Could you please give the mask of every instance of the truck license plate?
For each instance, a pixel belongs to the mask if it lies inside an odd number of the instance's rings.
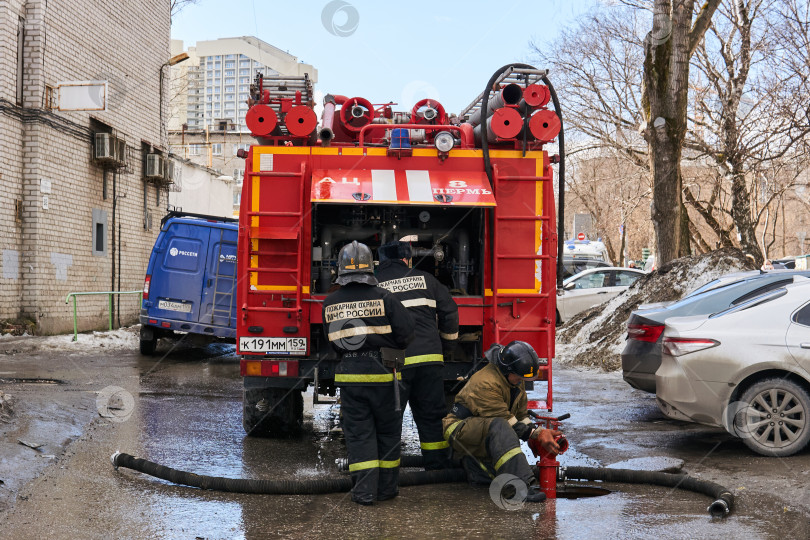
[[[307,338],[298,337],[282,338],[264,337],[239,337],[239,348],[240,352],[261,352],[288,355],[306,355]]]
[[[192,304],[188,303],[170,301],[160,300],[158,302],[158,308],[163,310],[167,310],[188,313],[192,312]]]

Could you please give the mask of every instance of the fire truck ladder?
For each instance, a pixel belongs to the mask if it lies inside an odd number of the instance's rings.
[[[313,101],[313,84],[307,73],[302,76],[287,76],[283,75],[261,76],[262,88],[270,91],[270,94],[273,99],[282,98],[295,98],[296,92],[300,92],[303,105]],[[280,103],[270,103],[269,105],[280,118],[282,113]],[[284,135],[290,135],[284,122],[279,122],[278,129]],[[254,83],[254,86],[259,83]]]
[[[252,267],[248,262],[247,269],[248,275],[287,274],[295,274],[295,296],[282,296],[283,304],[293,303],[293,306],[272,307],[243,305],[243,317],[247,311],[258,312],[269,312],[296,313],[299,317],[302,310],[303,280],[303,259],[304,247],[303,242],[304,198],[304,180],[306,173],[306,162],[302,162],[300,172],[278,171],[268,171],[252,172],[249,176],[264,179],[272,178],[274,187],[279,188],[282,182],[296,183],[299,190],[297,211],[247,211],[248,229],[248,256],[251,261],[253,256],[268,255],[276,257],[296,257],[296,267]],[[253,244],[253,240],[296,241],[296,251],[255,250]],[[252,226],[252,217],[295,218],[295,224],[291,226]],[[279,290],[255,290],[248,288],[248,295],[279,295]],[[252,178],[249,190],[252,192]],[[252,193],[247,194],[252,197]]]
[[[543,212],[543,215],[524,216],[502,215],[497,205],[494,209],[495,225],[493,236],[494,263],[492,268],[493,286],[493,305],[497,314],[497,307],[512,306],[514,314],[522,298],[544,298],[550,301],[551,297],[545,278],[542,285],[540,293],[499,293],[497,286],[500,261],[521,261],[525,260],[542,261],[550,261],[553,257],[548,254],[504,254],[497,251],[499,243],[497,237],[498,231],[503,230],[499,225],[512,221],[536,223],[541,221],[543,229],[547,231],[549,226],[553,227],[552,215]],[[502,325],[497,318],[494,322],[495,343],[501,343],[502,334],[512,331],[543,333],[547,335],[554,330],[554,319],[550,318],[549,313],[544,313],[543,318],[548,326],[528,327],[521,327],[517,329],[510,329]],[[548,181],[549,177],[527,176],[499,176],[497,165],[493,164],[494,193],[497,197],[499,185],[501,181],[535,183],[539,181]],[[547,376],[549,390],[545,404],[549,411],[552,406],[551,381],[551,370],[547,369]],[[550,351],[538,351],[541,357],[545,356],[550,361]],[[556,282],[553,290],[556,295]],[[544,343],[549,343],[548,338]]]
[[[211,316],[211,323],[214,324],[214,317],[218,315],[223,317],[227,317],[228,325],[232,326],[233,311],[235,275],[220,274],[220,266],[223,262],[222,247],[224,240],[224,229],[220,229],[220,237],[217,261],[214,277],[214,286]],[[231,283],[230,289],[226,292],[219,292],[218,285],[219,278],[228,279]],[[218,299],[223,304],[227,302],[227,316],[226,313],[226,308],[218,308]],[[232,261],[233,267],[235,269],[235,261]]]

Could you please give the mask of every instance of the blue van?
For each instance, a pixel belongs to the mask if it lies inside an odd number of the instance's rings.
[[[158,339],[172,336],[177,332],[234,340],[236,322],[235,283],[238,225],[235,219],[176,212],[170,212],[161,220],[161,229],[151,254],[145,278],[140,316],[140,352],[148,356],[154,353]]]

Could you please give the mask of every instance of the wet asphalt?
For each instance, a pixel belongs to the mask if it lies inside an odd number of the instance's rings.
[[[41,351],[22,351],[0,356],[0,390],[15,396],[15,418],[0,428],[0,537],[5,538],[345,538],[708,538],[810,538],[810,450],[784,460],[757,456],[723,431],[665,419],[658,411],[652,396],[628,387],[617,373],[582,371],[559,366],[554,371],[554,414],[572,413],[563,426],[572,448],[558,459],[564,465],[604,466],[647,457],[683,462],[684,472],[725,485],[738,497],[733,513],[725,519],[712,519],[705,510],[711,501],[703,495],[661,487],[609,484],[609,496],[549,501],[507,512],[492,502],[487,489],[458,484],[404,487],[397,498],[366,508],[353,504],[347,494],[288,496],[228,494],[178,486],[111,465],[110,454],[121,451],[182,470],[233,478],[304,479],[340,477],[333,460],[344,455],[344,445],[335,432],[337,406],[312,405],[311,394],[305,395],[305,435],[287,440],[246,438],[241,425],[241,381],[232,346],[214,345],[204,348],[186,348],[149,358],[127,350],[94,355]],[[406,414],[403,453],[418,453],[418,440],[411,418]],[[19,439],[42,446],[34,449],[19,443]],[[106,396],[99,415],[98,395]]]

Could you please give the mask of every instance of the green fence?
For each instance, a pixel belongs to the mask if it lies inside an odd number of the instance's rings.
[[[113,330],[113,295],[137,294],[142,295],[143,291],[138,290],[136,291],[115,291],[93,292],[72,292],[67,295],[65,302],[67,305],[72,297],[73,301],[73,320],[74,334],[73,341],[77,341],[78,336],[77,321],[77,296],[104,295],[108,295],[108,303],[109,331]]]

